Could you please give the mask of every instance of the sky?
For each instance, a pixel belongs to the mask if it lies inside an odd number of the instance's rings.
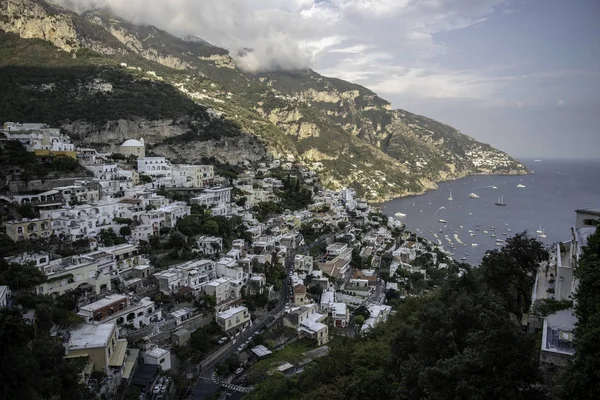
[[[453,126],[462,132],[520,158],[583,158],[600,159],[600,13],[600,0],[57,0],[81,9],[97,6],[109,6],[119,15],[134,22],[151,24],[180,36],[193,34],[237,54],[239,49],[250,48],[254,50],[235,57],[237,66],[248,71],[311,68],[324,75],[343,79],[366,86],[391,102],[392,106],[430,117]]]

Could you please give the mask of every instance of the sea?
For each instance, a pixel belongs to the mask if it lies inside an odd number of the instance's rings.
[[[443,246],[445,250],[453,253],[453,258],[475,265],[479,264],[487,251],[501,246],[506,238],[520,232],[526,231],[548,245],[570,239],[570,229],[575,223],[575,209],[600,207],[600,160],[526,160],[521,160],[533,173],[529,175],[513,176],[498,175],[486,176],[477,175],[438,184],[438,189],[428,191],[422,195],[392,199],[382,205],[383,212],[390,217],[399,213],[406,214],[401,218],[409,231]],[[494,204],[500,201],[506,205],[500,207]],[[480,198],[469,197],[472,192]]]

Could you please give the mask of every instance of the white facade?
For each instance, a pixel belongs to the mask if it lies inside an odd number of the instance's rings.
[[[201,292],[215,277],[215,265],[214,261],[208,260],[195,260],[179,264],[166,270],[153,274],[158,281],[159,289],[162,293],[170,295],[185,287],[190,287],[197,293]]]
[[[221,237],[209,236],[201,236],[196,240],[196,244],[199,252],[205,255],[212,255],[220,253],[223,249],[223,240]]]
[[[216,318],[216,322],[220,325],[223,330],[228,333],[241,329],[247,325],[250,321],[250,313],[246,307],[242,306],[226,310],[217,314]]]
[[[75,152],[75,147],[68,135],[61,134],[59,129],[51,128],[47,125],[34,123],[28,124],[22,124],[10,122],[6,122],[2,131],[9,140],[17,140],[24,144],[29,151],[41,150],[56,151],[64,151]]]
[[[209,208],[213,209],[213,214],[218,215],[223,215],[227,213],[229,205],[231,201],[231,195],[232,187],[216,187],[214,188],[206,189],[201,195],[190,199],[190,203],[193,204],[203,205]]]
[[[214,177],[214,167],[211,165],[199,165],[179,164],[173,166],[173,172],[172,176],[173,180],[173,185],[176,187],[186,187],[193,188],[206,187],[212,184]]]
[[[168,178],[172,178],[173,167],[169,161],[164,157],[143,157],[137,159],[138,172],[151,176],[162,176]]]
[[[171,369],[171,357],[170,350],[156,347],[151,350],[142,353],[142,357],[144,364],[158,365],[163,371],[167,371]]]

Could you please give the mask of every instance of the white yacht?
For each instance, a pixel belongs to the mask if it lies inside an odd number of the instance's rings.
[[[468,196],[471,198],[476,199],[481,198],[477,195],[478,194],[472,193]]]
[[[518,188],[525,188],[526,186],[522,184],[518,184],[517,187]]]

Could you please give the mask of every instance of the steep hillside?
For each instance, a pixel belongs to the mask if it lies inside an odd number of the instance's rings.
[[[5,120],[37,120],[60,125],[82,143],[115,145],[126,136],[148,136],[153,144],[153,151],[173,158],[192,161],[211,156],[236,162],[244,158],[259,159],[268,154],[275,157],[300,160],[320,172],[323,182],[334,188],[351,185],[372,199],[382,199],[435,187],[437,181],[457,178],[473,173],[525,173],[525,167],[504,153],[464,135],[447,125],[401,110],[392,110],[390,104],[362,86],[320,75],[312,70],[276,72],[253,75],[238,70],[228,52],[197,38],[181,39],[151,26],[137,26],[116,17],[106,10],[96,10],[79,15],[53,6],[41,0],[0,0],[0,30],[28,39],[44,39],[46,43],[25,41],[6,34],[1,35],[0,84],[19,100],[2,104]],[[58,99],[62,99],[68,107],[61,107]],[[57,52],[48,42],[62,50]]]

